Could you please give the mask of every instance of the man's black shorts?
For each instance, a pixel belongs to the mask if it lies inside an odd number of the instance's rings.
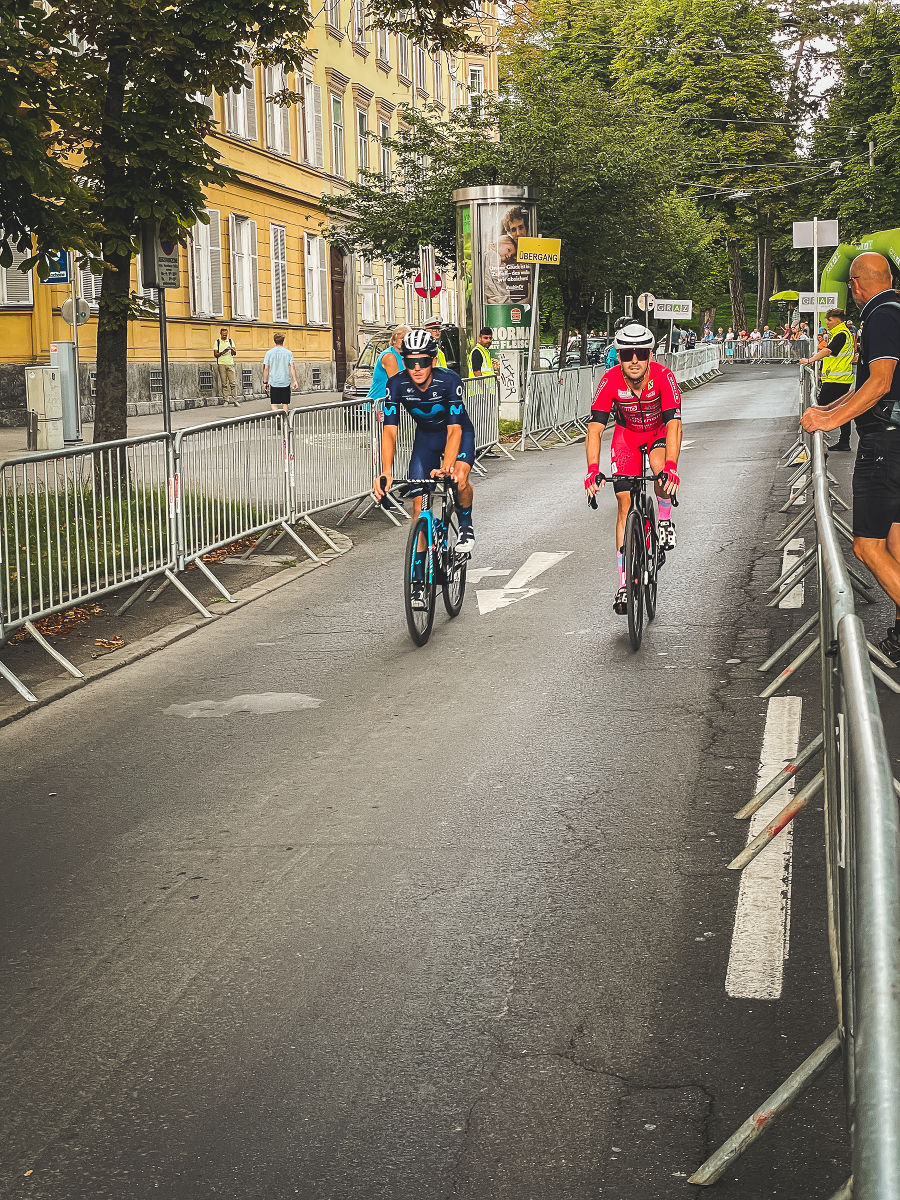
[[[816,400],[817,405],[822,406],[828,405],[839,399],[853,388],[853,383],[826,382],[821,384]]]
[[[860,440],[853,477],[853,536],[875,539],[886,539],[893,523],[900,522],[900,428]]]

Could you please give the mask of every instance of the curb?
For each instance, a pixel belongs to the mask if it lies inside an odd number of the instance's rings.
[[[78,666],[84,673],[84,679],[76,679],[66,674],[58,680],[49,680],[42,686],[48,690],[33,703],[25,702],[17,694],[15,700],[0,706],[0,729],[101,678],[167,647],[224,618],[229,614],[344,556],[353,546],[352,540],[340,531],[326,530],[330,538],[338,545],[345,543],[339,555],[330,550],[319,555],[321,562],[308,561],[281,571],[266,580],[248,586],[235,593],[233,603],[223,603],[209,620],[198,616],[177,621],[157,632],[87,664]]]

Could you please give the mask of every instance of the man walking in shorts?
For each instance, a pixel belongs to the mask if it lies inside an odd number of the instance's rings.
[[[263,382],[265,388],[268,392],[272,409],[281,408],[287,417],[290,411],[291,390],[299,390],[293,355],[284,345],[284,334],[277,332],[274,336],[274,346],[267,351],[264,359]]]

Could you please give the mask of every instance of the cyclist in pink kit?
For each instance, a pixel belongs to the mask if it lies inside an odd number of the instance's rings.
[[[665,366],[652,360],[653,334],[644,325],[634,322],[616,332],[614,342],[619,355],[619,365],[607,371],[600,381],[593,402],[585,443],[588,468],[584,488],[592,496],[606,481],[598,479],[601,438],[614,411],[615,425],[611,449],[612,476],[618,504],[616,531],[619,583],[613,607],[619,615],[626,611],[625,571],[623,542],[625,521],[630,504],[629,478],[641,474],[641,447],[647,447],[651,470],[658,475],[665,472],[665,482],[656,481],[660,545],[665,550],[674,549],[676,542],[675,526],[671,518],[671,497],[681,482],[676,469],[682,441],[681,396],[674,374]]]

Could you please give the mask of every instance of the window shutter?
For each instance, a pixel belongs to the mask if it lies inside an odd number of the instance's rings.
[[[318,324],[318,294],[316,284],[316,263],[317,249],[316,240],[311,234],[304,234],[306,322],[309,325]]]
[[[324,169],[324,144],[322,102],[322,90],[320,85],[314,84],[312,89],[313,93],[314,128],[314,141],[315,153],[314,164],[317,168]]]
[[[242,98],[245,108],[245,137],[251,141],[256,141],[258,136],[257,117],[255,74],[251,66],[247,70],[247,77],[251,85],[242,91]]]
[[[220,210],[207,210],[211,222],[206,229],[206,269],[208,280],[209,303],[211,315],[218,316],[224,315],[224,304]]]
[[[289,157],[291,153],[290,118],[290,108],[285,105],[276,106],[276,120],[279,131],[279,148],[280,152]]]
[[[257,223],[253,220],[246,221],[248,237],[247,251],[249,259],[249,299],[247,315],[255,319],[259,319],[259,290],[258,265]]]
[[[191,238],[190,253],[191,275],[191,293],[192,311],[193,315],[199,315],[203,312],[202,297],[203,264],[203,252],[202,239],[206,228],[198,221],[193,228]]]
[[[277,149],[277,138],[276,125],[278,108],[270,98],[275,91],[274,67],[266,66],[264,73],[265,110],[266,130],[266,145],[272,149]]]
[[[318,272],[319,282],[319,307],[321,324],[327,325],[329,320],[328,289],[328,257],[326,243],[323,239],[319,238],[319,268]]]
[[[270,224],[271,256],[272,303],[273,319],[277,322],[288,321],[287,270],[286,247],[286,232],[283,226]]]
[[[81,298],[88,302],[91,306],[96,307],[99,303],[102,284],[102,275],[93,275],[89,269],[79,268],[79,286]]]
[[[237,135],[239,132],[238,115],[239,93],[233,90],[227,92],[225,98],[225,106],[226,132],[232,135]]]
[[[232,212],[229,216],[229,233],[232,317],[236,319],[241,315],[240,308],[240,282],[243,259],[241,244],[239,222],[236,216]]]
[[[33,305],[32,271],[23,272],[18,269],[20,264],[31,255],[26,253],[13,250],[11,266],[3,271],[5,285],[0,296],[4,303],[11,305]]]

